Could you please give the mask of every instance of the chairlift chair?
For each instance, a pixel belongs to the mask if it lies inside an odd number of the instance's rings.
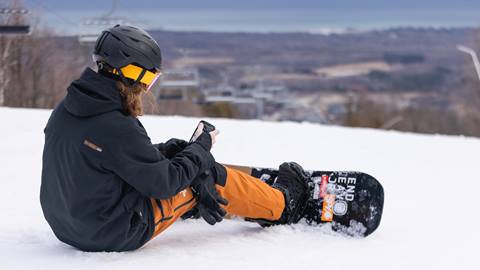
[[[0,25],[0,34],[16,34],[23,35],[30,34],[30,25]]]
[[[23,35],[30,34],[31,30],[31,26],[27,24],[22,24],[18,25],[0,25],[0,35],[6,34],[13,35]],[[31,12],[29,10],[21,8],[20,9],[10,8],[0,8],[0,15],[23,15],[28,14]]]

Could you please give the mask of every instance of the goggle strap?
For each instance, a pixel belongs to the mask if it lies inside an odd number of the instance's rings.
[[[135,79],[135,83],[136,83],[140,82],[146,73],[146,69],[142,68],[142,70],[140,74],[136,80]]]
[[[116,68],[116,70],[122,81],[125,85],[130,85],[130,84],[127,79],[123,74],[120,68]]]
[[[126,77],[123,72],[121,68],[115,68],[110,72],[112,73],[119,76],[122,82],[127,85],[133,85],[137,83],[143,83],[149,86],[155,82],[158,78],[160,74],[160,72],[156,73],[150,71],[146,69],[139,67],[137,67],[141,69],[140,73],[136,79],[134,79],[130,77]],[[150,83],[142,82],[142,81],[147,73],[147,72],[152,73],[155,77]],[[147,75],[151,76],[153,75],[149,74]],[[148,77],[147,80],[149,79]]]

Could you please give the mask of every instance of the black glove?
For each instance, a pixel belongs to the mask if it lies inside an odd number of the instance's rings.
[[[158,145],[158,148],[161,153],[166,157],[170,159],[180,152],[183,151],[188,144],[188,142],[184,140],[173,138],[166,142]]]
[[[184,214],[181,216],[182,220],[190,219],[199,219],[201,217],[198,209],[196,205],[195,207],[188,211]]]
[[[198,209],[198,213],[195,213],[195,210],[191,211],[185,218],[191,217],[197,215],[201,216],[205,221],[211,225],[213,225],[217,222],[221,222],[226,214],[226,211],[219,204],[227,205],[228,201],[224,198],[220,196],[216,190],[215,185],[215,180],[211,172],[207,171],[199,176],[192,182],[191,187],[193,191],[195,197],[197,201],[196,209]]]
[[[227,178],[227,173],[225,168],[222,164],[216,163],[214,167],[210,170],[210,172],[215,180],[214,179],[215,184],[225,187]],[[201,217],[197,207],[196,205],[195,207],[188,211],[183,215],[181,217],[183,220],[192,218],[194,219],[198,219]]]
[[[199,144],[202,148],[208,152],[211,150],[212,146],[212,138],[210,134],[204,131],[193,143],[195,144]]]

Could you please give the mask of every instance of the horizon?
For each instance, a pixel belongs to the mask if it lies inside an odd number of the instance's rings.
[[[152,30],[185,31],[220,32],[235,32],[280,33],[303,32],[324,34],[376,30],[411,27],[418,28],[459,28],[480,26],[480,22],[476,10],[445,10],[441,9],[433,11],[429,10],[428,17],[423,10],[408,11],[404,10],[391,10],[379,12],[378,10],[358,10],[350,9],[339,12],[335,9],[308,9],[304,8],[292,9],[264,9],[250,10],[243,9],[237,10],[202,9],[164,9],[158,10],[153,8],[149,10],[128,10],[118,9],[108,18],[125,18],[133,25]],[[71,10],[65,11],[45,9],[39,13],[42,23],[50,28],[65,33],[74,33],[85,30],[91,32],[95,28],[82,25],[86,20],[101,17],[108,13],[108,9],[102,10]]]

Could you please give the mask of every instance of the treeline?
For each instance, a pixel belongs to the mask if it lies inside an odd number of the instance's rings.
[[[414,54],[409,54],[389,53],[385,53],[383,56],[384,61],[390,64],[410,64],[421,63],[425,61],[425,57],[424,55]]]
[[[355,96],[351,97],[345,106],[346,112],[343,117],[338,120],[338,123],[345,126],[358,127],[363,127],[420,133],[435,134],[439,134],[460,135],[480,137],[480,89],[472,89],[471,95],[465,96],[468,100],[460,101],[456,106],[452,106],[439,101],[438,106],[425,106],[420,103],[401,107],[395,106],[391,106],[387,103],[379,102],[365,95]]]
[[[436,67],[432,70],[413,72],[398,72],[396,73],[380,71],[371,71],[368,75],[368,77],[372,83],[377,89],[381,89],[383,91],[392,91],[396,92],[403,91],[420,91],[418,92],[434,91],[442,88],[446,82],[447,78],[452,72],[450,69],[443,67]]]

